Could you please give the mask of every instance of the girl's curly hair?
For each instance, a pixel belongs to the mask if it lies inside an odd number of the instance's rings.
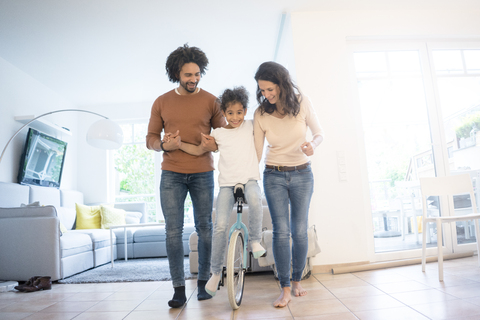
[[[227,89],[218,97],[217,101],[220,105],[220,109],[224,112],[226,112],[226,109],[231,105],[237,102],[241,104],[245,110],[248,107],[249,95],[247,90],[242,86],[238,87],[234,87],[233,89]]]
[[[167,59],[166,64],[166,69],[168,77],[170,82],[176,83],[180,81],[179,75],[182,68],[184,64],[189,63],[196,63],[200,69],[201,75],[206,74],[207,66],[209,62],[205,54],[202,50],[197,47],[189,47],[188,44],[184,44],[183,46],[179,47],[170,54]]]
[[[268,81],[278,85],[280,91],[279,98],[286,113],[295,116],[300,112],[300,103],[302,99],[302,96],[297,87],[291,79],[287,69],[278,63],[270,61],[262,63],[257,70],[255,75],[255,79],[257,82],[257,89],[256,94],[261,114],[267,113],[270,114],[276,110],[276,105],[269,102],[263,95],[258,85],[258,81],[261,80]]]

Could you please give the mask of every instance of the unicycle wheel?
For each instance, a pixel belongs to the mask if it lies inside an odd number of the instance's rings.
[[[231,236],[228,249],[227,264],[227,288],[229,301],[231,306],[234,310],[239,308],[242,301],[245,277],[245,266],[243,265],[244,259],[244,241],[243,236],[240,230],[235,230]]]

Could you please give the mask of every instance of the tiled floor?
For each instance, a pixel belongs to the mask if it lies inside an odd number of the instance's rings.
[[[390,320],[399,319],[462,319],[467,320],[480,319],[480,270],[475,257],[445,261],[445,282],[438,282],[437,265],[433,263],[427,265],[427,273],[422,273],[419,265],[337,275],[325,274],[315,274],[303,282],[303,286],[308,290],[307,296],[293,299],[287,308],[277,309],[272,306],[272,302],[277,298],[280,289],[272,274],[247,275],[243,301],[239,310],[233,312],[229,305],[225,287],[221,289],[213,299],[205,301],[196,301],[196,280],[187,281],[188,302],[183,309],[172,309],[167,306],[167,302],[172,296],[171,282],[110,283],[102,284],[55,284],[51,290],[31,293],[9,292],[0,294],[0,319],[143,319],[274,319],[278,320],[297,319],[329,319],[333,320],[370,319]]]

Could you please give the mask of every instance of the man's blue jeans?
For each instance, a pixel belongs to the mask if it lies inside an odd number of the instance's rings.
[[[273,253],[279,280],[281,287],[290,287],[290,265],[292,262],[292,281],[300,281],[306,264],[307,253],[308,249],[308,238],[307,234],[308,224],[308,214],[310,202],[313,192],[314,180],[310,165],[306,168],[301,170],[282,172],[272,169],[264,169],[264,189],[273,224]],[[292,239],[292,246],[290,249],[290,236]]]
[[[198,254],[199,272],[197,278],[199,280],[208,280],[210,273],[210,266],[212,239],[212,212],[214,193],[214,178],[213,171],[200,173],[188,174],[179,173],[163,170],[161,178],[160,189],[161,206],[165,220],[166,240],[166,247],[173,287],[185,286],[184,263],[183,235],[184,217],[184,206],[186,197],[188,191],[192,200],[194,216],[195,229],[198,235]]]
[[[227,242],[228,233],[230,229],[230,218],[235,201],[233,191],[234,187],[221,187],[217,199],[215,225],[213,236],[212,262],[212,273],[217,275],[220,274],[223,268]],[[249,180],[245,186],[245,197],[248,204],[248,214],[249,221],[248,226],[250,242],[260,242],[261,234],[263,212],[261,191],[256,180]]]

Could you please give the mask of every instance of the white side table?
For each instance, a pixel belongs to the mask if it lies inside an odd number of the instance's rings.
[[[160,226],[165,224],[155,223],[142,223],[140,224],[131,224],[119,225],[111,226],[110,229],[110,237],[111,257],[111,266],[113,269],[114,265],[114,261],[113,256],[114,258],[113,251],[113,229],[118,228],[123,228],[124,230],[124,245],[125,261],[128,261],[127,252],[127,228],[132,227],[139,227]]]

